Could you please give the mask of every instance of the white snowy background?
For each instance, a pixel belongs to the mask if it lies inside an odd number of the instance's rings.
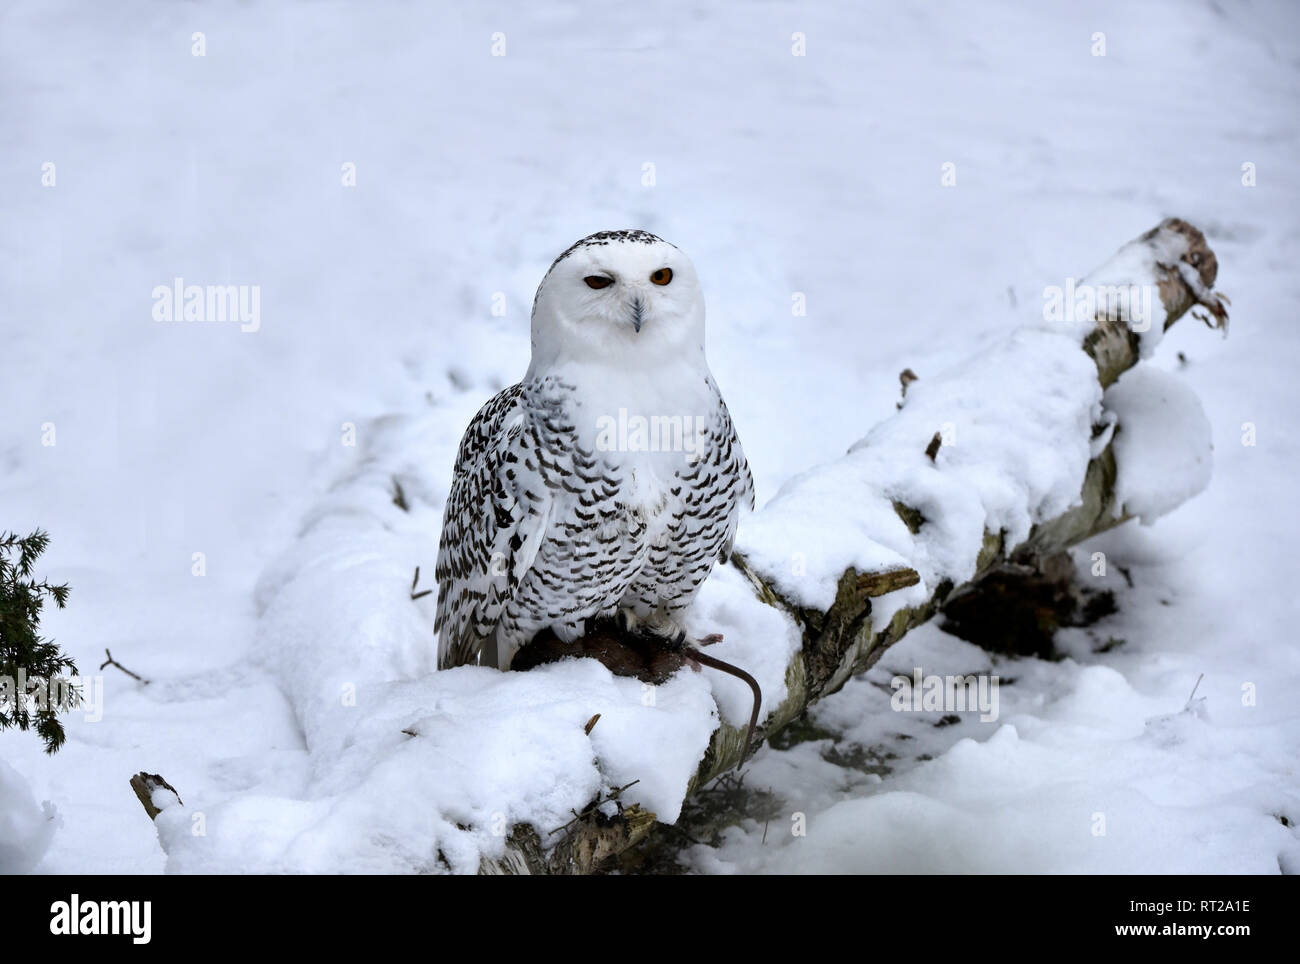
[[[1300,872],[1300,660],[1295,586],[1300,195],[1293,170],[1300,145],[1300,9],[1289,3],[642,4],[4,3],[0,30],[0,529],[51,531],[43,574],[73,586],[67,611],[48,613],[43,628],[94,673],[107,649],[151,684],[105,669],[102,720],[70,717],[68,745],[51,759],[31,734],[0,733],[0,872],[76,873],[211,870],[472,870],[506,797],[539,821],[629,778],[664,816],[713,725],[710,685],[729,720],[743,707],[736,691],[694,676],[661,688],[654,714],[639,711],[640,685],[577,662],[502,681],[474,667],[435,675],[430,602],[406,598],[415,565],[429,586],[454,448],[473,411],[526,368],[531,294],[553,256],[577,238],[601,228],[646,227],[690,253],[708,293],[710,363],[739,428],[763,504],[800,471],[837,458],[894,410],[902,367],[930,377],[1041,318],[1044,288],[1079,276],[1168,214],[1205,229],[1234,307],[1227,341],[1185,318],[1148,361],[1199,395],[1214,441],[1209,488],[1149,528],[1130,523],[1080,550],[1106,552],[1120,613],[1060,637],[1064,661],[998,658],[927,625],[812,713],[825,738],[758,754],[744,782],[777,794],[781,810],[680,855],[698,872]],[[932,673],[996,672],[1003,680],[998,721],[892,712],[886,682],[919,666]],[[193,284],[260,285],[261,327],[153,321],[151,291],[178,276]],[[140,769],[164,774],[187,804],[151,826],[126,781]],[[746,627],[778,670],[790,641],[780,623]],[[732,585],[721,579],[704,615],[726,620]],[[816,563],[821,546],[793,539],[789,548]],[[587,740],[580,728],[594,708],[606,713]],[[413,511],[391,504],[395,473]],[[1182,712],[1201,673],[1196,712]]]

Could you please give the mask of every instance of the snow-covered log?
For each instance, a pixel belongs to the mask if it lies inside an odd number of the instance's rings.
[[[904,382],[904,403],[838,461],[796,477],[760,512],[745,522],[731,566],[744,577],[756,605],[773,608],[797,626],[802,640],[787,662],[780,699],[764,704],[759,734],[766,739],[879,659],[885,649],[938,612],[946,600],[1007,562],[1028,566],[1137,515],[1148,521],[1200,491],[1209,479],[1209,430],[1194,395],[1154,369],[1129,382],[1115,383],[1154,351],[1163,332],[1191,308],[1210,326],[1226,331],[1227,313],[1213,288],[1218,263],[1200,231],[1183,220],[1169,219],[1132,242],[1085,278],[1047,296],[1044,322],[1021,330],[947,374]],[[528,825],[512,828],[503,857],[482,859],[479,872],[588,873],[646,837],[656,818],[643,807],[607,797],[575,817],[556,839]],[[744,716],[730,721],[725,713],[686,792],[690,793],[739,762],[744,740]]]
[[[174,873],[437,872],[578,873],[593,872],[680,814],[684,799],[739,760],[753,699],[745,683],[714,671],[654,673],[655,684],[611,671],[609,659],[564,659],[518,673],[471,665],[437,671],[432,623],[434,598],[412,583],[412,570],[430,571],[446,490],[446,458],[481,398],[464,391],[457,406],[382,417],[358,426],[358,447],[339,453],[339,475],[304,521],[295,543],[263,573],[258,588],[257,673],[274,680],[301,736],[272,780],[250,793],[242,777],[184,783],[185,806],[160,778],[145,773],[133,782]],[[1195,396],[1177,379],[1140,362],[1172,322],[1199,303],[1221,329],[1227,316],[1211,289],[1218,266],[1198,230],[1170,220],[1127,246],[1089,276],[1049,293],[1043,320],[1015,332],[948,372],[906,380],[904,402],[840,458],[792,479],[761,511],[742,521],[733,560],[714,570],[690,611],[690,633],[725,637],[708,653],[747,670],[762,685],[761,737],[770,736],[881,657],[883,650],[1008,560],[1027,566],[1135,515],[1149,522],[1205,486],[1210,462],[1208,424]],[[164,700],[212,680],[153,679],[150,696]]]

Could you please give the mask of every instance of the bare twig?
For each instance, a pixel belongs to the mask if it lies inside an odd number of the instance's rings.
[[[1201,673],[1198,677],[1193,689],[1186,702],[1185,707],[1190,708],[1195,697],[1195,694],[1204,678],[1204,673]]]
[[[138,674],[128,669],[118,662],[111,656],[111,652],[106,647],[106,661],[100,665],[100,671],[111,665],[117,668],[129,676],[140,682],[144,685],[148,685],[150,681],[142,677]]]
[[[412,601],[417,600],[432,593],[432,589],[423,590],[417,593],[415,590],[419,581],[420,573],[420,568],[418,565],[415,569],[410,592],[410,597]]]
[[[550,831],[549,835],[553,835],[564,830],[595,812],[599,808],[609,802],[618,800],[622,792],[626,790],[640,782],[639,778],[627,784],[613,789],[605,796],[598,795],[597,799],[585,810],[581,813],[571,810],[574,815],[572,819],[562,826]]]
[[[392,479],[394,490],[392,498],[393,504],[403,511],[409,512],[409,504],[402,486],[395,475]]]

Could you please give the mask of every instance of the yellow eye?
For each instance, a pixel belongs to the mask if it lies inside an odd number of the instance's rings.
[[[592,289],[601,289],[606,287],[613,283],[612,279],[601,276],[588,276],[584,278],[585,283]]]
[[[664,267],[656,271],[650,276],[650,280],[655,284],[661,286],[669,284],[673,276],[672,269]]]

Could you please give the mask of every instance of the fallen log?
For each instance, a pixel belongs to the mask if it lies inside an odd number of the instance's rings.
[[[742,547],[728,562],[745,575],[759,603],[784,611],[802,630],[802,646],[786,668],[786,698],[765,713],[757,732],[764,741],[804,713],[808,707],[875,664],[887,648],[940,611],[954,593],[964,592],[1002,565],[1037,568],[1041,561],[1131,518],[1116,492],[1118,471],[1113,424],[1093,425],[1092,449],[1077,496],[1063,510],[1034,522],[1025,533],[1012,533],[1006,527],[984,528],[982,542],[960,581],[900,565],[843,569],[830,600],[814,605],[792,589],[770,558],[754,559]],[[1090,292],[1095,310],[1068,332],[1095,366],[1097,396],[1154,349],[1160,335],[1190,310],[1211,327],[1227,332],[1226,300],[1211,290],[1217,277],[1217,260],[1201,232],[1183,220],[1168,219],[1129,244],[1079,283]],[[548,830],[519,825],[510,832],[504,858],[482,861],[480,873],[591,873],[647,837],[655,822],[654,813],[610,799],[596,802],[550,840]],[[720,724],[687,791],[688,796],[736,764],[745,753],[745,726]],[[931,522],[926,505],[908,505],[905,496],[892,501],[895,514],[912,535],[924,533]],[[943,435],[938,431],[923,448],[928,461],[940,472]],[[923,597],[899,602],[900,595],[923,586]],[[902,387],[925,383],[907,370]],[[1159,304],[1152,317],[1140,296],[1152,294],[1145,304]],[[867,437],[846,456],[872,443]],[[904,416],[911,395],[906,395],[899,416]]]

